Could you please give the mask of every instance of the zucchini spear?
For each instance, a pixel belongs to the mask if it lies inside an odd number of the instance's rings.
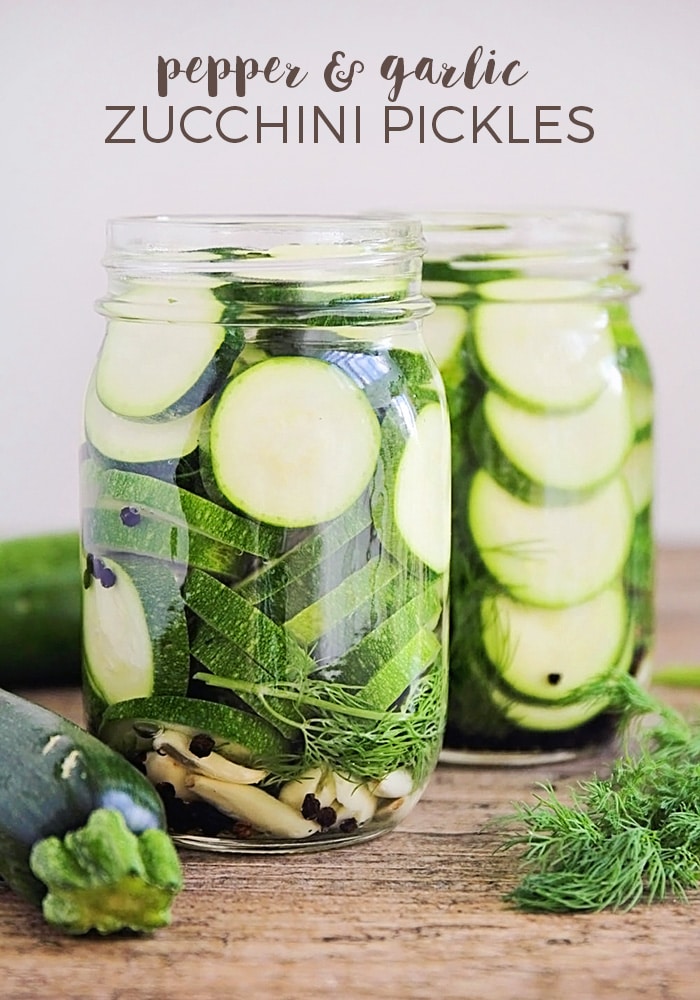
[[[153,786],[130,763],[76,725],[50,711],[0,689],[0,874],[14,890],[42,908],[46,921],[69,934],[83,934],[93,929],[105,935],[122,929],[149,931],[169,923],[171,898],[182,888],[181,868],[175,849],[166,832],[162,803]]]

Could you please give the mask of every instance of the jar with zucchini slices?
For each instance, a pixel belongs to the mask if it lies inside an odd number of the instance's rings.
[[[628,273],[630,250],[626,217],[612,213],[560,211],[535,214],[440,215],[424,221],[427,242],[423,289],[436,303],[436,311],[425,319],[424,334],[446,385],[453,431],[453,506],[451,582],[450,696],[444,760],[483,762],[488,751],[496,762],[529,762],[533,753],[563,756],[605,742],[615,731],[616,716],[609,709],[617,678],[628,672],[642,677],[649,668],[653,633],[652,560],[652,381],[647,356],[630,320],[629,297],[635,290]]]
[[[107,258],[110,290],[99,306],[107,328],[85,402],[85,441],[81,451],[84,691],[90,729],[143,768],[163,796],[172,833],[182,845],[226,851],[316,850],[371,837],[393,828],[416,804],[437,761],[445,724],[447,689],[446,602],[450,549],[450,432],[443,383],[421,336],[422,319],[432,306],[419,290],[423,239],[419,222],[400,218],[263,217],[121,219],[110,224]]]

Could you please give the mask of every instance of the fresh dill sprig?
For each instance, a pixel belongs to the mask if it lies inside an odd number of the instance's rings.
[[[621,677],[612,698],[622,714],[626,732],[626,747],[607,778],[594,777],[577,785],[568,804],[561,802],[550,785],[544,785],[534,804],[521,803],[507,820],[522,828],[507,839],[504,848],[523,847],[521,859],[526,875],[506,897],[519,908],[531,911],[597,911],[605,908],[628,909],[641,901],[652,902],[670,897],[682,900],[700,883],[700,723],[692,724],[644,690],[632,677]],[[630,721],[653,712],[659,720],[640,732],[631,732]]]
[[[400,704],[384,712],[372,707],[362,698],[362,689],[316,678],[307,677],[295,682],[276,681],[262,684],[200,672],[194,676],[206,684],[255,695],[275,719],[298,730],[303,749],[289,755],[288,760],[276,757],[273,770],[275,780],[288,780],[315,766],[329,766],[362,779],[379,779],[394,770],[405,768],[411,772],[417,785],[428,776],[437,758],[442,740],[446,697],[446,678],[439,661],[415,681]],[[289,702],[289,713],[282,713],[280,703]]]

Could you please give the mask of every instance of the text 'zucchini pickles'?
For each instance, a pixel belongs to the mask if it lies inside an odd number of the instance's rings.
[[[629,248],[626,217],[612,213],[557,211],[538,214],[441,215],[424,221],[427,243],[423,289],[438,304],[423,332],[445,381],[452,423],[453,469],[453,542],[451,571],[450,694],[445,759],[470,759],[469,751],[555,751],[598,743],[612,733],[616,719],[606,710],[617,676],[630,672],[638,677],[648,672],[653,634],[652,556],[652,382],[647,356],[631,324],[627,299],[636,290],[628,275]]]
[[[447,692],[446,598],[450,550],[450,433],[442,380],[422,341],[421,322],[431,305],[420,293],[422,240],[419,222],[389,217],[353,218],[129,218],[110,223],[107,259],[110,291],[100,304],[107,330],[87,392],[81,463],[85,697],[90,728],[143,768],[162,794],[172,830],[184,844],[224,850],[314,849],[373,836],[394,826],[416,803],[436,763],[444,728]]]

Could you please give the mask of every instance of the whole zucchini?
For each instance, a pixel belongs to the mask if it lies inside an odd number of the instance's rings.
[[[10,688],[80,684],[80,630],[81,596],[79,545],[77,531],[24,537],[0,541],[0,647],[2,654],[0,665],[0,685]]]
[[[166,832],[162,801],[145,776],[115,752],[67,719],[0,689],[0,874],[14,890],[42,907],[46,920],[68,933],[79,934],[95,929],[104,934],[124,928],[145,932],[170,922],[170,902],[182,885],[180,866],[174,846]]]

